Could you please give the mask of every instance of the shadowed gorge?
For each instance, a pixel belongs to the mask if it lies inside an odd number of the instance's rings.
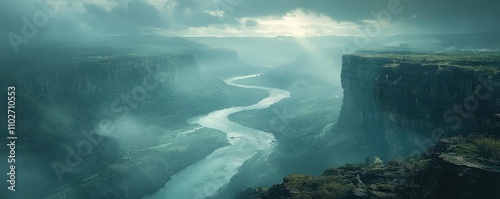
[[[119,198],[139,197],[143,194],[158,189],[175,173],[209,154],[216,149],[228,145],[226,136],[217,130],[188,124],[186,120],[203,112],[232,105],[244,105],[246,100],[253,101],[265,96],[265,92],[250,89],[242,90],[229,86],[220,80],[203,76],[193,55],[166,55],[153,56],[128,55],[97,58],[89,57],[70,66],[54,58],[50,59],[51,67],[34,66],[28,71],[18,71],[2,81],[13,82],[22,93],[17,94],[18,112],[26,116],[17,121],[29,124],[18,127],[20,131],[30,133],[18,140],[27,144],[18,150],[21,156],[34,158],[17,160],[27,165],[31,162],[38,162],[39,166],[32,168],[31,183],[46,182],[38,189],[25,196],[30,198],[40,194],[49,194],[49,198],[58,198],[64,195],[74,198],[98,198],[102,197]],[[209,143],[197,148],[192,147],[194,143]],[[111,188],[102,188],[111,184],[116,184]],[[34,74],[37,78],[31,79]]]
[[[0,2],[0,119],[0,172],[0,199],[408,199],[491,199],[500,196],[500,25],[500,0],[449,0],[431,1],[395,0],[117,0],[23,0]]]

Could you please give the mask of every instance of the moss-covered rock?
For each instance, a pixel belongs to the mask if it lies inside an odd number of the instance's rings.
[[[478,149],[462,151],[460,146],[469,145],[473,148],[478,148],[477,144],[485,142],[495,147],[500,140],[497,136],[486,138],[472,135],[467,137],[458,136],[443,140],[428,152],[418,156],[391,160],[384,164],[346,164],[345,166],[327,169],[322,176],[314,176],[298,174],[294,174],[286,177],[281,184],[275,185],[268,189],[262,188],[257,189],[253,188],[246,191],[238,198],[266,199],[315,198],[342,198],[346,199],[357,198],[376,198],[380,199],[397,198],[421,199],[426,198],[440,199],[451,198],[494,198],[500,194],[498,182],[500,178],[500,161],[490,158],[500,154],[500,152],[488,149],[489,158],[485,159]]]

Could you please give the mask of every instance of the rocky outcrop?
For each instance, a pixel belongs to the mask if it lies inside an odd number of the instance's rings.
[[[399,198],[418,199],[431,198],[435,199],[446,198],[495,198],[500,192],[498,181],[500,177],[500,141],[497,137],[500,129],[496,128],[495,135],[488,134],[479,136],[461,137],[456,136],[441,141],[429,151],[421,155],[409,158],[392,160],[385,164],[379,161],[367,162],[363,164],[350,164],[340,167],[328,169],[320,176],[297,174],[290,175],[284,178],[283,182],[268,188],[250,188],[239,194],[238,199],[289,199],[293,198],[308,199],[336,198],[340,199],[363,198],[394,199]],[[488,143],[482,143],[486,139]]]
[[[441,54],[418,52],[397,52],[361,51],[354,54],[344,55],[341,77],[344,94],[344,100],[339,120],[334,131],[339,133],[335,136],[347,143],[364,146],[368,146],[367,151],[386,157],[396,157],[425,151],[444,137],[471,132],[478,129],[491,119],[500,109],[499,101],[500,97],[500,54],[489,52],[465,53],[451,53]]]
[[[340,199],[349,198],[395,198],[399,198],[410,178],[415,172],[425,167],[429,160],[413,158],[402,160],[396,160],[392,161],[386,165],[378,163],[377,164],[368,162],[364,164],[348,164],[344,166],[326,170],[322,176],[315,176],[299,174],[293,174],[284,178],[282,183],[273,186],[269,188],[250,188],[240,194],[238,198],[244,199],[248,198],[259,199],[325,199],[336,198]]]
[[[500,140],[498,136],[500,135],[500,128],[496,127],[489,130],[491,134],[485,135],[479,135],[464,137],[459,136],[445,139],[436,145],[429,153],[430,162],[425,168],[412,175],[402,194],[403,198],[494,198],[500,194],[500,187],[497,182],[500,180]]]

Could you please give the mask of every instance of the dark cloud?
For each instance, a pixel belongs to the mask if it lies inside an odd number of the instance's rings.
[[[500,1],[496,0],[480,0],[476,1],[462,0],[399,0],[399,1],[404,10],[400,13],[392,16],[392,21],[396,24],[406,28],[411,28],[417,31],[416,34],[437,33],[488,32],[500,31],[500,26],[497,25],[500,18]],[[394,0],[313,0],[308,1],[298,0],[245,0],[240,5],[236,6],[227,14],[232,17],[282,16],[290,10],[301,8],[326,15],[337,21],[343,21],[359,23],[363,20],[374,19],[372,12],[377,12],[387,9],[389,2]]]
[[[236,29],[256,26],[256,20],[250,18],[264,17],[281,17],[295,9],[302,9],[327,16],[336,21],[362,24],[364,20],[374,19],[371,13],[387,9],[389,2],[393,0],[240,0],[165,0],[165,7],[159,7],[150,4],[145,0],[107,0],[102,3],[116,2],[120,5],[110,8],[104,8],[102,4],[85,3],[81,1],[64,0],[68,9],[63,11],[49,21],[48,25],[40,29],[36,38],[40,39],[49,34],[53,37],[59,37],[65,35],[83,34],[82,27],[88,32],[96,34],[105,33],[138,33],[149,31],[153,28],[168,30],[177,29],[186,29],[190,27],[204,27],[215,25],[227,24]],[[413,30],[409,33],[420,34],[490,32],[499,32],[500,8],[500,0],[479,0],[475,1],[463,0],[399,0],[403,9],[401,13],[392,16],[393,25],[405,30]],[[5,0],[0,2],[0,33],[4,39],[0,40],[1,45],[10,43],[6,36],[10,31],[20,35],[24,23],[21,18],[25,17],[31,20],[34,14],[41,10],[37,0],[29,0],[9,1]],[[239,24],[242,18],[249,18],[243,24]],[[83,11],[74,8],[83,5]]]
[[[370,10],[385,6],[380,4],[383,1],[355,0],[346,1],[326,0],[312,0],[308,1],[298,0],[245,0],[239,5],[234,7],[236,9],[231,10],[230,14],[235,17],[247,17],[270,16],[282,16],[292,10],[300,8],[324,14],[331,17],[336,20],[341,21],[357,21],[368,18],[370,15]]]
[[[206,11],[211,11],[212,5],[210,1],[196,0],[175,0],[175,6],[174,11],[175,21],[180,24],[192,27],[197,27],[206,26],[212,24],[220,24],[225,22],[228,23],[232,21],[234,23],[231,18],[223,18],[216,16],[211,15]]]
[[[108,11],[104,8],[95,4],[83,4],[86,10],[85,17],[85,22],[89,23],[91,26],[111,32],[136,32],[141,31],[142,28],[152,27],[161,28],[169,28],[168,20],[160,14],[160,11],[154,6],[146,3],[140,0],[135,0],[127,3],[126,6],[117,6]]]
[[[435,33],[444,33],[448,32],[457,33],[466,32],[464,33],[475,32],[495,32],[500,31],[500,26],[497,24],[500,19],[500,1],[494,0],[486,0],[472,1],[460,0],[456,1],[450,0],[421,0],[408,2],[403,13],[404,20],[402,20],[401,25],[407,27],[417,27],[424,33],[428,32]]]

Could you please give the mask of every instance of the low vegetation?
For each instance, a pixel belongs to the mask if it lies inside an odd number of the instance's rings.
[[[477,138],[472,141],[477,149],[477,152],[479,156],[484,158],[500,160],[500,140],[495,139],[491,138]]]
[[[322,186],[317,189],[314,194],[314,198],[321,199],[339,199],[344,198],[350,195],[354,188],[354,185],[350,184],[344,184],[334,181],[333,181]]]
[[[439,68],[439,70],[445,69],[449,67],[454,67],[466,70],[481,72],[487,72],[491,74],[500,74],[500,53],[495,51],[487,52],[459,52],[441,53],[419,52],[415,53],[387,51],[369,51],[360,51],[354,54],[354,56],[364,57],[374,59],[380,59],[387,62],[383,67],[397,68],[402,65],[413,64],[424,66],[434,66]]]
[[[493,160],[500,161],[500,140],[498,139],[487,137],[475,137],[473,138],[461,138],[458,142],[454,147],[453,151],[457,153],[462,154],[468,156],[476,156],[476,157],[488,160]]]

